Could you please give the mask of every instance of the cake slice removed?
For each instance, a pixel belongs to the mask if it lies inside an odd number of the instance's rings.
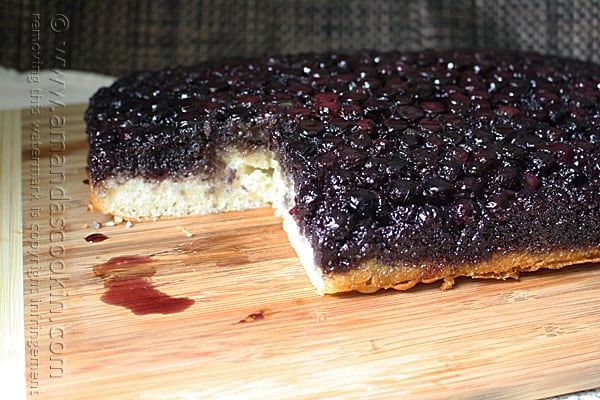
[[[197,215],[271,205],[275,208],[307,274],[319,294],[352,291],[372,292],[382,288],[407,289],[420,282],[442,281],[444,289],[451,287],[456,277],[516,279],[520,272],[600,261],[600,66],[590,63],[530,53],[478,51],[425,51],[408,53],[323,54],[269,57],[138,73],[121,79],[93,95],[85,116],[90,146],[88,162],[92,203],[96,209],[128,219],[143,220]]]

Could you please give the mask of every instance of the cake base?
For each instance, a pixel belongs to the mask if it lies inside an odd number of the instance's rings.
[[[365,293],[371,293],[383,289],[407,290],[419,283],[430,283],[443,280],[441,288],[445,290],[453,287],[455,279],[459,277],[469,277],[479,279],[518,279],[521,272],[532,272],[542,269],[557,269],[574,265],[600,262],[600,249],[593,249],[552,251],[542,254],[537,254],[521,252],[494,255],[488,260],[478,262],[453,265],[445,265],[441,267],[424,264],[418,265],[412,264],[390,265],[383,264],[375,260],[370,260],[363,263],[355,269],[346,273],[337,273],[326,276],[317,288],[324,294],[354,291]]]

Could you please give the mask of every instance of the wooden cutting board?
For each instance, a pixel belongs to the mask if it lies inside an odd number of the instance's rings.
[[[526,275],[519,281],[476,281],[461,278],[453,290],[442,292],[437,284],[421,285],[408,292],[383,291],[370,295],[355,294],[319,297],[314,292],[271,208],[201,217],[110,226],[112,218],[87,209],[86,160],[87,145],[82,117],[85,106],[56,107],[34,116],[27,110],[2,114],[19,122],[22,145],[22,188],[24,301],[27,387],[30,399],[72,399],[341,398],[345,399],[384,398],[478,398],[503,399],[547,397],[600,386],[600,269],[596,264]],[[153,313],[137,315],[127,307],[110,304],[111,276],[97,277],[93,266],[114,262],[116,257],[125,257],[142,287],[170,312],[174,304],[187,309],[169,314]],[[91,233],[103,233],[109,239],[92,244],[84,239]]]

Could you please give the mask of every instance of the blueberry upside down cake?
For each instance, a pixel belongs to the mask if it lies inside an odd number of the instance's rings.
[[[99,91],[91,98],[85,117],[90,148],[88,161],[91,201],[96,209],[128,219],[139,220],[195,215],[272,205],[283,218],[284,227],[312,283],[320,294],[353,291],[371,292],[383,288],[407,289],[420,282],[442,281],[442,288],[451,288],[456,277],[515,279],[520,272],[600,261],[600,65],[533,53],[478,51],[424,51],[403,53],[317,54],[238,60],[132,74]]]

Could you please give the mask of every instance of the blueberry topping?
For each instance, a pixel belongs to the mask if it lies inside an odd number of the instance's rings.
[[[208,178],[222,168],[219,151],[232,145],[243,151],[269,146],[285,172],[294,178],[296,195],[290,211],[306,238],[318,249],[317,261],[328,272],[351,268],[364,257],[374,257],[385,262],[459,262],[483,259],[498,251],[543,251],[549,248],[598,245],[600,238],[600,65],[533,53],[446,50],[406,53],[306,54],[217,63],[134,74],[96,92],[85,115],[90,146],[89,163],[92,184],[114,176],[139,176],[154,180],[194,175]]]

